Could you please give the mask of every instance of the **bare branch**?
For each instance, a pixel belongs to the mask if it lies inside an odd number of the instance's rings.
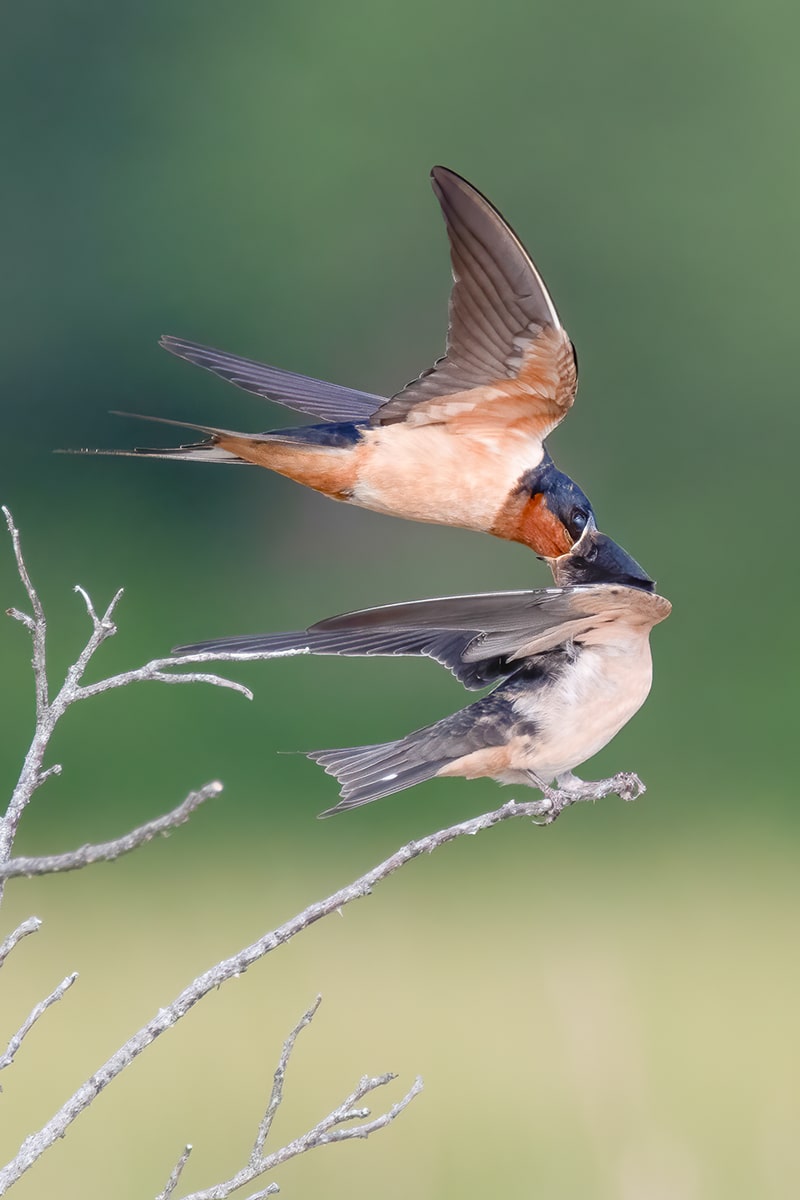
[[[74,591],[82,597],[92,624],[92,633],[76,661],[69,669],[61,692],[68,696],[77,688],[90,661],[101,645],[117,633],[117,627],[111,618],[124,593],[124,589],[118,589],[102,617],[98,617],[90,597],[80,585],[76,585]]]
[[[221,794],[223,787],[217,780],[191,793],[172,811],[140,826],[113,841],[97,844],[87,844],[73,851],[57,855],[13,858],[4,864],[0,864],[0,879],[36,876],[79,869],[98,862],[110,862],[148,842],[160,834],[165,834],[187,821],[200,805],[207,800]]]
[[[203,663],[214,660],[208,655],[195,655],[177,659],[172,657],[153,660],[141,667],[89,685],[80,686],[76,691],[75,699],[84,699],[137,682],[157,682],[181,684],[188,683],[205,683],[233,690],[252,700],[254,694],[246,686],[211,673],[180,673],[173,670],[176,665],[185,665],[196,662]]]
[[[169,1200],[178,1184],[180,1178],[192,1152],[193,1148],[191,1144],[187,1144],[181,1154],[170,1176],[164,1189],[156,1198],[156,1200]]]
[[[29,630],[33,631],[35,627],[35,621],[30,615],[25,613],[14,607],[7,608],[5,614],[24,624]]]
[[[42,923],[40,918],[34,916],[26,919],[10,934],[0,944],[0,968],[4,964],[5,960],[18,943],[26,936],[38,931]]]
[[[76,660],[69,668],[57,695],[50,701],[46,662],[46,623],[43,609],[23,558],[19,534],[9,509],[2,507],[11,538],[18,572],[31,604],[33,616],[16,609],[9,610],[10,615],[24,624],[30,631],[33,643],[33,667],[36,684],[36,723],[35,732],[5,816],[0,821],[0,901],[7,877],[18,874],[42,872],[28,870],[18,862],[13,869],[9,865],[16,834],[22,815],[37,789],[50,777],[61,772],[58,763],[45,768],[44,761],[55,727],[71,705],[87,698],[137,682],[152,681],[177,684],[204,683],[233,690],[252,700],[252,692],[243,685],[213,673],[176,671],[175,666],[208,662],[208,657],[187,656],[183,659],[165,658],[154,660],[136,669],[87,685],[81,683],[88,665],[102,644],[117,632],[113,618],[123,593],[120,588],[100,616],[88,594],[80,585],[75,589],[82,599],[92,626],[92,632]],[[91,847],[74,853],[79,857],[84,851],[91,856],[86,861],[96,861],[108,847],[101,847],[94,858]],[[65,870],[71,866],[43,867],[43,870]],[[164,819],[169,827],[171,814]],[[113,851],[104,857],[117,857]]]
[[[313,924],[372,892],[374,886],[416,858],[431,853],[462,836],[474,836],[509,819],[524,818],[550,823],[565,808],[577,802],[598,798],[594,785],[586,785],[586,792],[550,790],[542,799],[519,803],[512,799],[497,809],[410,842],[350,884],[308,907],[236,954],[220,962],[195,979],[169,1004],[163,1007],[79,1088],[45,1126],[25,1140],[17,1154],[0,1172],[0,1195],[28,1169],[53,1144],[64,1135],[71,1124],[115,1078],[119,1075],[158,1037],[173,1026],[203,997],[229,980],[238,977],[257,961]],[[612,789],[628,789],[633,777],[624,775],[602,783]]]
[[[123,587],[117,590],[102,618],[98,617],[91,598],[84,588],[79,585],[75,585],[74,590],[83,600],[95,632],[109,636],[113,636],[117,631],[114,626],[113,615],[124,593]]]
[[[364,1124],[353,1128],[341,1128],[344,1122],[367,1118],[370,1114],[369,1109],[354,1107],[373,1091],[393,1081],[397,1076],[388,1074],[373,1078],[363,1077],[357,1087],[344,1101],[306,1133],[276,1151],[265,1155],[264,1148],[275,1114],[282,1101],[286,1072],[297,1037],[312,1021],[322,1001],[319,995],[287,1037],[280,1056],[267,1109],[260,1125],[248,1164],[225,1181],[185,1196],[183,1200],[226,1200],[234,1192],[294,1157],[323,1145],[358,1137],[365,1138],[394,1121],[422,1089],[422,1081],[418,1078],[405,1096],[383,1113]],[[273,1183],[249,1200],[274,1194],[280,1189]]]
[[[12,1037],[5,1052],[0,1058],[0,1070],[4,1069],[12,1063],[23,1041],[36,1023],[48,1008],[61,999],[66,992],[78,978],[77,972],[73,972],[62,981],[53,991],[50,995],[36,1005],[17,1032]]]
[[[259,1126],[250,1161],[252,1165],[260,1161],[263,1156],[263,1149],[270,1132],[274,1117],[282,1101],[286,1070],[299,1033],[311,1023],[322,1001],[322,996],[318,995],[313,1003],[287,1037],[274,1075],[272,1091],[264,1116]]]
[[[423,1089],[423,1080],[418,1076],[408,1093],[384,1113],[362,1125],[344,1129],[333,1129],[314,1139],[314,1143],[319,1145],[354,1139],[365,1139],[372,1133],[384,1127],[396,1118]],[[372,1079],[363,1078],[358,1089],[332,1115],[337,1123],[353,1119],[362,1119],[370,1115],[369,1109],[350,1109],[351,1104],[361,1099],[374,1089],[391,1081],[397,1076],[389,1074]]]
[[[33,668],[35,680],[37,721],[48,706],[48,687],[46,671],[46,621],[41,601],[28,573],[22,554],[20,536],[10,511],[5,505],[1,507],[11,539],[18,572],[34,612],[32,617],[15,609],[9,610],[9,614],[26,625],[32,635],[33,647]]]

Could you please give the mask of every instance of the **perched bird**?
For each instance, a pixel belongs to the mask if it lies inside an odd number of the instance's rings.
[[[571,549],[593,515],[591,504],[579,487],[554,464],[543,443],[572,406],[578,382],[575,352],[540,275],[514,231],[485,197],[456,173],[438,165],[432,172],[432,186],[441,206],[449,238],[454,282],[450,299],[446,354],[390,399],[298,375],[174,337],[164,336],[160,343],[172,353],[206,369],[244,389],[324,420],[322,424],[252,434],[174,421],[165,422],[207,434],[207,440],[174,448],[103,452],[261,465],[335,499],[398,517],[477,530],[526,545],[540,555],[556,557]]]
[[[341,783],[341,802],[321,815],[325,816],[354,808],[438,776],[490,777],[501,783],[529,784],[545,791],[552,780],[564,789],[586,786],[571,772],[606,745],[644,703],[652,683],[649,630],[668,616],[672,605],[648,584],[604,583],[426,600],[364,610],[324,620],[301,632],[222,639],[176,648],[175,653],[230,652],[273,657],[297,654],[346,655],[423,655],[441,663],[469,690],[497,684],[492,692],[454,714],[389,743],[311,752],[307,755]]]

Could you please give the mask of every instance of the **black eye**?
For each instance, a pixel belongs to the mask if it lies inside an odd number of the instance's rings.
[[[589,514],[584,508],[576,508],[571,511],[568,520],[567,527],[570,534],[576,541],[579,539],[587,524],[589,519]]]

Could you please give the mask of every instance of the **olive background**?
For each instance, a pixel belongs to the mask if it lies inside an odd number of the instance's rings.
[[[273,1138],[282,1145],[337,1104],[361,1075],[397,1070],[389,1102],[420,1072],[427,1087],[397,1124],[368,1141],[320,1149],[274,1173],[286,1196],[446,1198],[481,1193],[550,1200],[793,1197],[798,1174],[796,785],[797,437],[798,12],[780,3],[454,3],[176,2],[119,4],[44,1],[7,9],[0,20],[3,269],[0,288],[3,402],[0,499],[12,508],[48,615],[51,677],[56,685],[89,632],[75,583],[102,605],[124,584],[117,637],[96,656],[89,679],[135,666],[181,642],[227,633],[294,628],[350,608],[430,595],[547,585],[548,572],[527,550],[465,532],[415,525],[330,503],[264,471],[143,460],[54,456],[53,449],[157,444],[172,432],[108,415],[112,408],[253,430],[294,423],[291,414],[166,355],[156,344],[164,331],[389,396],[442,352],[449,278],[446,237],[426,176],[437,161],[464,173],[506,214],[537,261],[578,350],[582,378],[575,408],[549,441],[551,453],[591,496],[600,524],[654,574],[675,611],[654,633],[655,687],[643,711],[586,769],[588,777],[635,768],[649,785],[641,801],[580,807],[546,830],[516,821],[419,861],[213,995],[138,1061],[18,1186],[19,1197],[154,1196],[186,1141],[195,1144],[184,1191],[230,1176],[246,1159],[284,1036],[319,991],[325,1003],[299,1044]],[[218,777],[226,789],[183,829],[112,866],[9,886],[2,930],[35,911],[45,924],[5,965],[1,1042],[70,969],[82,978],[27,1040],[3,1082],[2,1162],[125,1039],[196,974],[424,833],[494,807],[511,794],[490,782],[437,781],[328,822],[314,817],[336,800],[335,782],[292,750],[388,740],[454,710],[469,697],[431,662],[303,659],[231,667],[255,692],[254,703],[215,688],[138,685],[72,709],[57,732],[48,761],[64,763],[24,817],[18,852],[48,853],[115,836],[175,805],[191,788]],[[11,620],[0,626],[0,776],[10,793],[32,731],[33,697],[27,632]],[[24,603],[8,544],[0,552],[2,607]]]

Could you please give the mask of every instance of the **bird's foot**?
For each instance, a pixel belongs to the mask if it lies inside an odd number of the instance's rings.
[[[570,787],[552,787],[532,772],[529,772],[532,785],[540,790],[543,797],[538,818],[534,818],[534,823],[538,825],[548,825],[554,822],[565,808],[575,802],[576,797]]]

